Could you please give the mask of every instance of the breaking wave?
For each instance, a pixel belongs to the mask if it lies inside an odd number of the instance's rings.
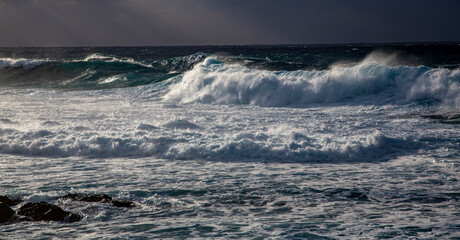
[[[431,68],[424,66],[408,66],[400,65],[394,66],[389,63],[392,59],[384,58],[377,58],[373,54],[355,66],[333,66],[329,69],[320,71],[316,70],[307,71],[303,70],[291,71],[271,71],[252,69],[236,64],[227,64],[212,58],[208,58],[183,75],[183,80],[172,86],[170,90],[163,98],[168,101],[195,102],[221,104],[248,104],[262,106],[281,106],[337,102],[342,101],[360,96],[385,92],[400,99],[420,101],[434,101],[455,106],[460,106],[460,69]]]
[[[141,125],[138,132],[131,134],[125,134],[121,137],[105,136],[92,132],[76,133],[71,134],[63,131],[54,132],[49,130],[44,130],[24,132],[13,129],[0,129],[0,153],[27,156],[54,157],[76,157],[99,158],[124,157],[153,157],[165,159],[182,159],[186,160],[201,159],[215,161],[250,161],[273,162],[315,162],[319,163],[336,162],[351,162],[374,161],[380,159],[390,158],[394,155],[412,151],[417,148],[415,143],[409,139],[398,139],[385,136],[379,132],[362,136],[349,137],[345,139],[324,138],[316,136],[307,136],[294,131],[288,132],[282,136],[271,133],[239,133],[227,135],[217,139],[213,136],[209,139],[202,137],[197,140],[194,134],[190,132],[180,137],[174,137],[170,134],[164,135],[154,135],[158,128],[150,125]],[[170,124],[177,124],[176,120]],[[146,128],[148,132],[143,131]]]

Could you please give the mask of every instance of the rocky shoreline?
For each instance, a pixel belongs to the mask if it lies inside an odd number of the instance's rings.
[[[12,199],[7,196],[0,196],[0,224],[5,223],[12,223],[26,221],[49,221],[68,222],[68,223],[81,221],[82,216],[71,212],[65,211],[58,206],[47,202],[28,202],[19,207],[16,213],[11,207],[19,204],[23,201],[15,199]],[[122,207],[129,208],[137,206],[133,202],[121,200],[116,200],[105,194],[94,194],[80,195],[70,193],[66,195],[58,197],[58,199],[69,199],[73,201],[90,202],[98,202],[112,205],[116,207]]]

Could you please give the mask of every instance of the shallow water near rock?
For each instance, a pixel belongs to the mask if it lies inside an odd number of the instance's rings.
[[[164,238],[175,237],[200,238],[213,237],[231,238],[280,237],[293,238],[310,235],[334,238],[368,236],[382,237],[390,235],[402,238],[412,236],[423,238],[444,237],[454,237],[460,227],[452,220],[458,218],[459,185],[458,164],[454,162],[406,157],[382,163],[340,164],[320,164],[238,163],[199,161],[162,160],[150,158],[134,159],[88,159],[70,158],[54,159],[3,157],[1,163],[2,174],[10,179],[2,182],[2,189],[9,189],[8,194],[22,197],[26,200],[45,199],[83,217],[81,222],[69,224],[60,223],[30,222],[0,226],[3,236],[9,238],[20,236],[27,238],[60,237],[85,238],[120,238],[127,237],[148,238],[153,237]],[[102,203],[84,203],[56,198],[67,191],[82,192],[106,192],[114,196],[135,201],[138,207],[125,209]],[[11,176],[24,176],[15,179]]]

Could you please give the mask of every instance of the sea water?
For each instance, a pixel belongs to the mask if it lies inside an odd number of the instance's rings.
[[[460,45],[456,43],[427,43],[423,44],[252,46],[97,48],[1,48],[0,56],[0,193],[29,202],[47,201],[82,216],[82,221],[75,223],[49,222],[21,222],[0,225],[0,239],[78,238],[83,239],[219,238],[226,239],[389,239],[438,239],[460,238]],[[116,198],[135,202],[136,208],[117,208],[108,204],[77,202],[57,198],[68,193],[85,194],[104,193]]]

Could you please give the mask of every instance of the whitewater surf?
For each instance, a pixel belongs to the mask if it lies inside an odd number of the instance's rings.
[[[262,46],[158,47],[115,48],[0,48],[0,194],[31,202],[47,201],[83,217],[79,223],[28,222],[0,225],[0,230],[6,238],[76,237],[81,238],[254,238],[258,237],[311,238],[354,238],[363,234],[372,238],[455,238],[460,229],[458,223],[460,136],[458,117],[460,110],[460,45],[456,43],[438,43],[406,44],[386,44]],[[121,209],[102,203],[84,203],[58,198],[70,193],[82,195],[105,193],[115,198],[135,202],[136,208]]]

